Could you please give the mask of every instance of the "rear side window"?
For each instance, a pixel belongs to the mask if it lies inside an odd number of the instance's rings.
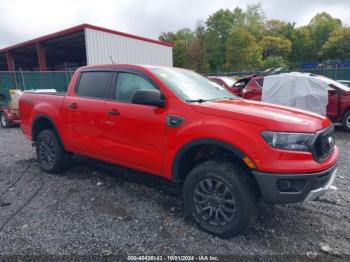
[[[109,78],[111,73],[109,72],[83,72],[80,78],[79,83],[77,89],[77,93],[78,95],[83,97],[98,98],[105,98],[106,96],[106,91]]]
[[[256,80],[256,81],[260,87],[264,87],[263,86],[264,79],[260,79]]]

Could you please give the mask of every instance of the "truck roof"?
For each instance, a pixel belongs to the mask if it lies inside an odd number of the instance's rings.
[[[135,64],[102,64],[98,65],[91,65],[82,67],[79,69],[87,69],[100,68],[104,68],[106,67],[111,68],[116,67],[114,68],[121,67],[138,68],[145,68],[149,69],[158,68],[173,68],[175,67],[163,66],[157,65],[153,65]]]

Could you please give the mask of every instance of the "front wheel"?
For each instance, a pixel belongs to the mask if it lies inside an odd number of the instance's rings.
[[[11,127],[11,123],[9,122],[5,113],[6,112],[1,112],[0,115],[0,121],[1,125],[3,128],[7,128]]]
[[[343,117],[343,119],[342,124],[345,129],[349,132],[350,132],[350,111],[348,111],[348,113],[347,111]]]
[[[36,151],[39,164],[41,168],[45,171],[49,173],[58,173],[66,169],[68,165],[69,161],[69,154],[65,150],[59,139],[54,131],[50,129],[51,130],[43,130],[38,136],[36,143]]]
[[[220,237],[232,237],[246,232],[255,220],[257,214],[258,204],[258,195],[253,183],[241,169],[229,162],[213,161],[207,161],[197,166],[190,172],[185,181],[183,191],[184,204],[186,213],[191,216],[200,228],[207,232]]]

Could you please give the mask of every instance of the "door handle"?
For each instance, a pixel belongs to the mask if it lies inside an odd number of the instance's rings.
[[[71,103],[69,106],[69,108],[73,109],[77,109],[78,107],[77,103]]]
[[[119,116],[120,114],[120,112],[118,110],[114,109],[113,109],[109,111],[108,110],[107,114],[113,116]]]

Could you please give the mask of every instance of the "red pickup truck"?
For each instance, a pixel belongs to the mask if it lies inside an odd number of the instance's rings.
[[[346,86],[342,85],[336,86],[330,84],[328,94],[328,104],[326,109],[327,115],[333,122],[337,123],[341,123],[344,128],[348,131],[350,131],[350,89]],[[233,85],[233,89],[241,89],[241,96],[245,99],[255,100],[260,101],[262,94],[262,88],[264,80],[264,76],[255,76],[249,76],[240,80]],[[234,92],[236,94],[238,93]]]
[[[25,136],[34,142],[40,167],[47,172],[61,172],[66,168],[72,153],[86,156],[148,172],[183,184],[183,200],[185,211],[204,230],[220,237],[228,237],[244,233],[256,218],[260,198],[271,203],[288,203],[314,199],[325,193],[335,178],[338,153],[334,138],[334,129],[330,121],[325,117],[297,109],[242,99],[230,94],[226,89],[191,71],[183,69],[155,66],[121,65],[103,65],[79,68],[74,74],[66,94],[25,93],[20,97],[21,128]]]

